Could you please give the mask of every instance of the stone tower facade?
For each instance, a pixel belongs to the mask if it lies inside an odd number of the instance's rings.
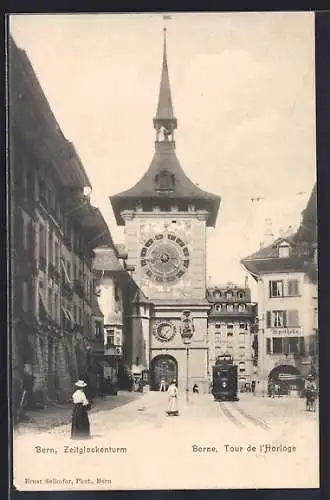
[[[130,189],[111,197],[111,202],[118,224],[125,226],[126,248],[128,256],[127,263],[134,267],[134,279],[150,303],[148,310],[148,329],[141,327],[141,322],[137,321],[132,335],[137,345],[144,345],[148,352],[146,356],[152,387],[157,388],[161,377],[170,382],[170,378],[177,378],[179,385],[185,385],[187,378],[187,363],[186,354],[190,354],[190,372],[189,379],[191,386],[195,383],[207,387],[208,367],[207,314],[210,306],[206,298],[206,226],[214,226],[220,203],[220,197],[204,191],[194,184],[183,171],[175,152],[174,132],[177,127],[177,120],[174,114],[168,72],[166,48],[166,33],[164,29],[164,47],[160,89],[157,110],[153,123],[156,134],[154,157],[148,169],[140,181]],[[180,334],[183,318],[187,312],[194,325],[194,331],[188,353]],[[145,358],[144,353],[136,354],[136,361]],[[143,342],[136,342],[139,336],[144,337]]]

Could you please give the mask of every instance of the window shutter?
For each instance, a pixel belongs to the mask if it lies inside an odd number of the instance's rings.
[[[289,280],[288,283],[288,295],[291,296],[295,296],[299,294],[299,281],[297,280]]]
[[[287,327],[287,311],[283,311],[283,327]]]
[[[299,311],[297,310],[289,310],[288,312],[287,310],[288,322],[287,326],[290,328],[298,327],[299,325]]]
[[[269,328],[271,327],[271,313],[272,312],[268,311],[266,313],[266,327]]]
[[[272,297],[272,282],[270,279],[269,284],[269,297]]]

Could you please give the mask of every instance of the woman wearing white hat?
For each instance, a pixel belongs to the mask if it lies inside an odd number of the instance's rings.
[[[74,407],[73,408],[72,420],[71,435],[72,439],[85,439],[90,437],[90,425],[87,411],[90,407],[89,401],[87,399],[83,389],[88,385],[82,380],[78,380],[75,384],[76,390],[73,394],[72,398]]]

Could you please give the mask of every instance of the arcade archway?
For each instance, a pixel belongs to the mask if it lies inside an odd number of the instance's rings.
[[[289,394],[290,390],[294,390],[301,391],[304,386],[304,381],[302,376],[297,368],[291,365],[279,365],[272,369],[269,374],[268,379],[269,383],[278,384],[280,387],[280,394]]]
[[[178,367],[177,360],[173,356],[169,355],[159,355],[152,359],[151,364],[151,390],[159,390],[161,380],[164,380],[167,388],[174,378],[177,380],[178,371]]]

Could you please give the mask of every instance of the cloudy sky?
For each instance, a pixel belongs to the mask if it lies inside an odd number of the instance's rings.
[[[189,177],[201,187],[223,197],[216,228],[208,231],[208,273],[213,282],[224,283],[228,281],[243,283],[245,274],[239,263],[240,259],[259,248],[265,229],[265,218],[271,219],[274,236],[278,235],[281,227],[298,224],[316,178],[315,141],[314,39],[314,19],[311,13],[225,13],[221,14],[174,14],[168,22],[168,61],[174,106],[179,122],[176,138],[178,158]],[[116,227],[108,196],[131,187],[143,174],[152,160],[154,135],[152,120],[155,113],[159,88],[162,54],[163,18],[159,14],[117,15],[16,15],[11,17],[11,32],[18,46],[26,51],[64,135],[73,141],[93,185],[93,203],[101,209],[116,242],[123,242],[123,230]]]

